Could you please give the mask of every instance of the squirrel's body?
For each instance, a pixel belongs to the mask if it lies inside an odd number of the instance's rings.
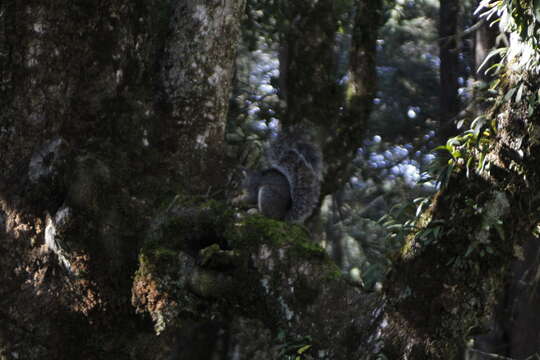
[[[266,151],[266,160],[268,164],[268,168],[262,171],[247,171],[242,186],[245,193],[235,200],[248,205],[257,206],[260,213],[268,217],[295,223],[301,223],[310,216],[319,201],[320,187],[322,176],[322,156],[320,150],[303,136],[298,133],[279,134],[276,139],[270,143]]]

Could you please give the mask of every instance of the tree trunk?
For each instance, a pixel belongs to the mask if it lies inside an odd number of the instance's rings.
[[[440,136],[444,140],[457,134],[457,130],[455,124],[456,117],[459,112],[458,84],[459,70],[459,64],[458,60],[459,50],[457,46],[456,36],[458,28],[459,4],[457,0],[441,0],[439,13],[440,61]]]
[[[169,346],[165,337],[158,338],[142,317],[135,315],[130,293],[139,249],[145,232],[157,209],[175,191],[205,192],[224,182],[222,146],[232,67],[244,4],[243,0],[211,1],[116,1],[101,2],[21,1],[9,0],[0,3],[0,193],[1,301],[0,352],[9,358],[44,359],[165,358]]]
[[[286,112],[283,122],[285,127],[307,121],[317,129],[327,169],[322,188],[322,196],[335,192],[346,182],[351,174],[349,165],[362,141],[376,91],[376,44],[378,29],[381,25],[383,2],[379,0],[355,1],[352,7],[347,7],[328,0],[320,1],[305,0],[289,3],[286,7],[286,31],[283,35],[280,50],[280,93],[286,104]],[[339,71],[335,53],[338,22],[349,11],[354,12],[348,68],[348,81],[344,86],[338,77]]]
[[[538,176],[539,125],[537,116],[525,116],[531,105],[525,98],[537,88],[538,77],[529,77],[522,98],[499,103],[493,114],[497,119],[497,134],[491,136],[486,158],[488,165],[477,168],[478,157],[472,159],[472,167],[477,169],[475,175],[466,174],[467,159],[459,161],[451,179],[436,196],[429,210],[422,215],[413,234],[387,280],[386,326],[382,336],[388,340],[384,352],[390,359],[408,353],[413,359],[444,359],[461,357],[465,340],[473,337],[491,317],[496,303],[505,287],[508,271],[514,264],[514,256],[531,259],[522,255],[528,250],[525,245],[534,232],[539,220],[537,189],[540,180]],[[508,58],[509,63],[518,61],[523,45],[516,36],[510,47],[517,58]],[[505,76],[519,80],[518,76],[507,68]],[[400,344],[400,334],[407,334]],[[533,113],[538,112],[538,105],[534,105]],[[510,342],[515,346],[517,337]],[[475,156],[485,157],[480,152]],[[517,86],[511,83],[506,86]]]
[[[499,30],[497,25],[490,26],[488,21],[477,19],[478,21],[482,21],[482,23],[475,33],[474,42],[474,57],[475,71],[474,73],[478,79],[489,83],[494,77],[494,71],[486,72],[486,70],[496,63],[500,61],[500,57],[492,57],[487,63],[483,65],[483,68],[479,71],[479,67],[483,64],[490,52],[496,48],[496,39],[499,34]]]
[[[509,268],[504,289],[494,310],[493,316],[489,323],[488,332],[478,337],[474,348],[471,352],[471,359],[485,359],[489,353],[517,359],[524,359],[538,351],[540,347],[540,323],[537,315],[540,304],[540,294],[536,282],[535,274],[539,266],[540,249],[537,237],[524,234],[523,244],[523,253],[517,254],[516,258]],[[496,39],[500,32],[498,25],[489,26],[486,20],[475,34],[475,62],[477,67],[481,65],[491,51],[497,48]],[[482,68],[477,74],[477,79],[488,83],[495,79],[494,71],[486,72],[492,65],[501,61],[500,56],[493,56]],[[481,101],[478,109],[479,115],[485,113],[489,105]]]

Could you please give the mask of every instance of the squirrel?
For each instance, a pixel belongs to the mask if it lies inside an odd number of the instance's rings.
[[[265,151],[265,157],[269,167],[261,171],[244,170],[244,179],[241,186],[242,194],[234,199],[232,203],[257,207],[260,213],[270,218],[295,223],[302,223],[310,216],[317,205],[319,200],[323,166],[322,154],[319,148],[308,139],[307,135],[299,131],[283,132],[270,142]]]

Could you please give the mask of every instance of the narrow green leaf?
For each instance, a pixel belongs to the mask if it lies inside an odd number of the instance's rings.
[[[489,61],[492,57],[499,55],[502,57],[505,55],[508,50],[509,49],[505,47],[503,48],[499,48],[491,51],[486,57],[480,66],[478,67],[477,72],[479,73],[483,68]]]
[[[296,352],[299,354],[301,354],[308,350],[308,349],[312,347],[312,345],[306,345],[302,347]]]
[[[524,86],[524,84],[521,84],[518,89],[517,91],[515,100],[516,102],[520,102],[522,97]]]
[[[476,129],[482,126],[485,124],[487,117],[484,115],[478,115],[471,123],[471,129],[473,129],[473,135],[476,136],[478,135]]]
[[[517,89],[516,88],[512,88],[505,94],[504,99],[504,100],[508,102],[509,100],[510,102]]]
[[[466,168],[466,177],[469,178],[470,176],[470,170],[473,159],[473,157],[469,157],[468,161],[467,159]]]
[[[487,75],[492,71],[493,71],[493,74],[497,74],[498,70],[499,70],[502,68],[503,64],[499,63],[495,63],[489,67],[484,71],[484,74]],[[491,88],[493,88],[497,86],[499,81],[501,80],[497,79],[497,84]]]
[[[437,146],[434,150],[434,151],[441,150],[445,150],[449,152],[451,152],[451,148],[447,145],[439,145],[441,146]]]

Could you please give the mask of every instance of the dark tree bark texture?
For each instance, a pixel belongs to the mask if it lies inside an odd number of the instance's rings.
[[[8,0],[0,3],[0,197],[0,287],[1,301],[0,350],[2,358],[41,359],[166,358],[170,343],[166,337],[157,337],[144,318],[135,314],[131,301],[132,278],[145,231],[156,210],[170,194],[181,191],[203,193],[222,184],[225,178],[221,150],[232,67],[244,4],[243,0],[211,1],[28,1]]]
[[[398,340],[388,344],[384,353],[392,358],[406,353],[415,359],[444,359],[461,357],[463,350],[459,344],[471,336],[470,330],[480,328],[489,321],[506,282],[507,275],[514,262],[514,256],[523,257],[525,246],[539,221],[537,187],[540,182],[538,175],[539,119],[535,112],[532,116],[527,116],[528,103],[524,101],[514,104],[506,104],[499,111],[497,135],[493,137],[488,156],[490,168],[468,177],[463,166],[454,175],[446,187],[438,193],[429,211],[425,213],[419,224],[421,229],[415,236],[413,241],[404,248],[402,256],[388,278],[387,294],[389,299],[387,335],[397,340],[400,336],[407,340],[400,344]]]
[[[459,52],[456,39],[459,11],[459,2],[456,0],[440,0],[439,20],[440,54],[440,135],[443,140],[458,134],[455,124],[455,119],[459,112],[458,81],[459,71],[459,63],[458,58]]]

